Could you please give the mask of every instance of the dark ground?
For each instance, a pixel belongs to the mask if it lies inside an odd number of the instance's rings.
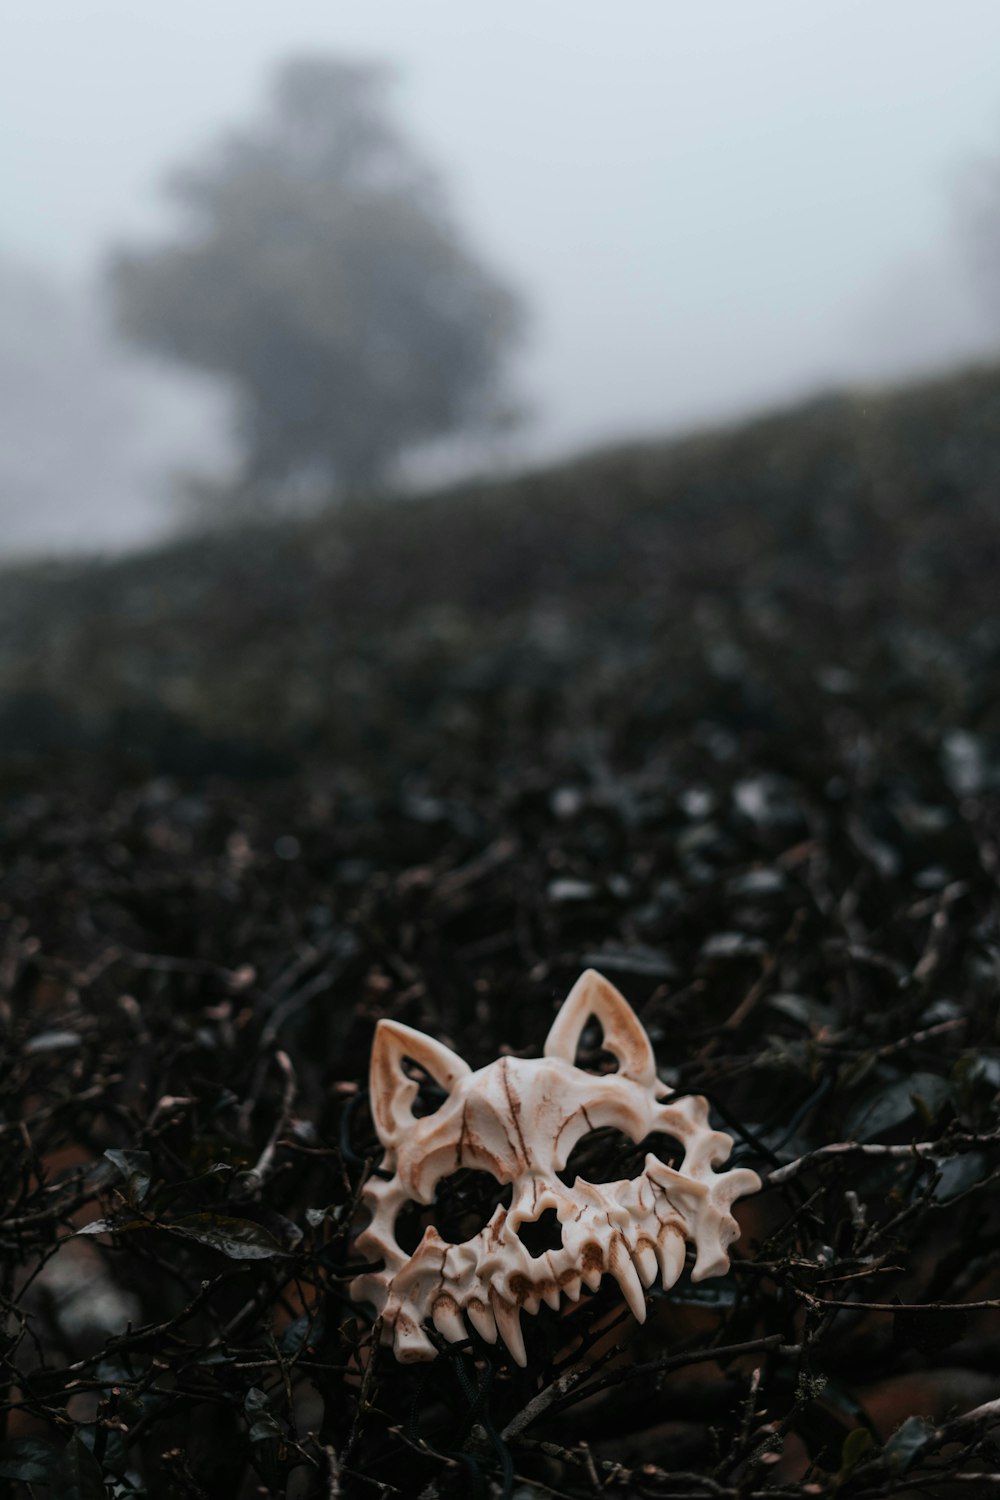
[[[621,450],[513,483],[195,541],[121,562],[26,569],[3,578],[0,599],[0,973],[5,1414],[0,1493],[95,1496],[598,1495],[673,1497],[972,1495],[997,1489],[1000,1361],[1000,904],[1000,373],[986,371],[893,395],[843,398],[671,447]],[[576,1311],[525,1319],[530,1367],[521,1372],[475,1338],[457,1357],[414,1370],[368,1354],[369,1323],[346,1298],[354,1195],[375,1147],[362,1088],[375,1020],[390,1015],[444,1038],[477,1067],[505,1048],[535,1056],[562,996],[585,965],[600,967],[639,1009],[671,1084],[707,1094],[745,1162],[773,1179],[739,1210],[745,1231],[729,1278],[653,1294],[647,1324],[633,1326],[610,1282]],[[73,1236],[100,1217],[109,1232]]]

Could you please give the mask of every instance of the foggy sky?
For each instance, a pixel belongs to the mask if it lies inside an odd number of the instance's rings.
[[[171,222],[156,187],[166,172],[260,110],[269,72],[282,57],[312,50],[395,63],[397,113],[449,184],[455,213],[475,246],[525,293],[534,312],[532,335],[521,361],[522,382],[540,413],[521,450],[547,455],[634,433],[667,431],[850,379],[932,368],[990,346],[966,283],[952,203],[957,175],[969,160],[1000,149],[1000,5],[980,0],[733,0],[696,6],[679,0],[509,0],[504,8],[478,0],[88,0],[7,0],[0,77],[0,252],[64,281],[88,284],[111,245],[153,233]]]

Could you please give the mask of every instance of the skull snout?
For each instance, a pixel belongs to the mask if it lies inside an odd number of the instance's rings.
[[[563,1200],[554,1187],[540,1175],[531,1177],[517,1184],[512,1203],[507,1216],[508,1229],[520,1235],[522,1226],[536,1222],[550,1209],[556,1216]]]

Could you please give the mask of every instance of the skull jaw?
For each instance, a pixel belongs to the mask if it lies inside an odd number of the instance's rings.
[[[563,1303],[578,1303],[584,1287],[595,1293],[606,1275],[614,1279],[637,1322],[646,1318],[645,1292],[659,1276],[665,1290],[673,1286],[683,1270],[689,1224],[650,1178],[611,1185],[620,1194],[587,1186],[589,1196],[606,1200],[582,1213],[570,1194],[563,1191],[563,1246],[536,1257],[529,1256],[502,1208],[474,1240],[448,1247],[431,1227],[408,1260],[383,1226],[394,1217],[396,1193],[384,1192],[376,1216],[357,1241],[359,1252],[386,1255],[387,1270],[363,1274],[351,1284],[351,1296],[374,1304],[381,1317],[383,1343],[392,1344],[396,1358],[405,1363],[432,1361],[439,1353],[424,1327],[428,1320],[449,1344],[469,1337],[469,1326],[490,1344],[502,1340],[513,1360],[523,1367],[527,1362],[519,1314],[537,1315],[543,1303],[556,1311]],[[651,1207],[644,1213],[621,1202],[637,1188]],[[394,1275],[389,1269],[390,1260],[399,1265]]]

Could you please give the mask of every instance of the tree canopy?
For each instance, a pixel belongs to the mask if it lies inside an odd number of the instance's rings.
[[[122,330],[141,346],[229,379],[238,394],[247,478],[265,487],[304,477],[355,490],[382,481],[403,449],[503,417],[510,408],[503,391],[502,364],[522,319],[518,299],[469,251],[452,219],[439,183],[400,131],[387,108],[385,71],[328,58],[290,61],[277,73],[268,110],[244,131],[228,136],[204,162],[174,174],[167,188],[184,215],[181,230],[166,244],[118,253],[112,267],[112,286]]]

